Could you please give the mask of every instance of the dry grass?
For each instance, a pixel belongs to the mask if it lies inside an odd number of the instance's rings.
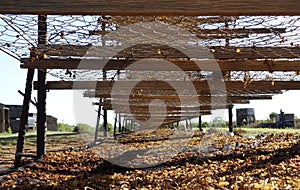
[[[64,150],[71,147],[77,147],[85,145],[83,140],[79,134],[71,133],[62,133],[57,132],[53,133],[54,132],[48,134],[50,135],[47,138],[47,142],[46,147],[48,152],[62,150]],[[11,135],[4,135],[0,136],[0,169],[8,168],[13,166],[14,156],[16,149],[17,140],[17,136],[18,135],[15,134]],[[31,154],[35,154],[36,152],[36,137],[34,133],[28,133],[27,136],[24,147],[24,153]]]

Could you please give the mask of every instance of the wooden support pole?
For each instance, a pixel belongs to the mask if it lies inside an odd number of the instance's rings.
[[[36,107],[37,107],[37,103],[30,99],[30,103],[32,104]],[[25,93],[21,92],[23,91],[18,90],[18,93],[22,95],[24,97],[25,97]],[[31,86],[31,88],[32,88],[32,87]]]
[[[103,108],[103,133],[105,137],[107,136],[107,132],[108,128],[107,127],[107,110]]]
[[[37,159],[41,159],[46,152],[46,125],[45,127],[46,119],[46,70],[42,71],[43,70],[39,70],[38,73],[38,82],[39,88],[37,94],[38,103],[37,106]],[[46,44],[47,42],[47,37],[46,39],[47,33],[47,16],[45,15],[39,15],[38,18],[38,44]]]
[[[230,106],[228,109],[229,122],[228,126],[229,124],[229,132],[233,132],[233,121],[232,123],[233,117],[233,113],[232,112],[233,106]]]
[[[46,139],[46,125],[45,127],[46,119],[46,73],[45,71],[40,71],[39,69],[38,74],[38,80],[40,88],[38,90],[38,94],[37,98],[38,98],[37,117],[37,159],[42,158],[42,157],[46,152],[46,145],[45,147]]]
[[[203,131],[202,124],[202,119],[201,115],[198,117],[199,121],[198,123],[199,131]]]
[[[115,117],[114,124],[113,128],[114,126],[113,131],[113,136],[116,137],[116,133],[117,123],[117,119],[118,115],[116,112]]]
[[[185,129],[186,128],[187,131],[188,127],[188,120],[187,119],[185,123],[186,123]]]
[[[122,125],[121,120],[121,116],[122,115],[118,114],[118,122],[119,128],[118,126],[119,132],[120,134],[122,131]]]
[[[108,130],[107,125],[107,108],[106,110],[103,106],[103,131],[105,138],[107,135],[107,128]],[[103,71],[103,81],[105,81],[107,76],[106,75],[106,71]]]
[[[125,124],[126,121],[124,117],[123,119],[121,132],[124,132],[124,130],[126,123]]]
[[[24,97],[23,102],[22,113],[21,117],[19,130],[18,135],[16,150],[14,166],[16,167],[20,165],[21,163],[21,155],[23,151],[24,143],[25,139],[26,127],[28,120],[28,115],[30,104],[32,89],[32,85],[34,74],[34,69],[28,69],[27,74],[26,84]]]
[[[98,138],[99,129],[100,125],[101,110],[101,105],[102,99],[100,99],[99,102],[99,106],[97,112],[97,118],[95,130],[94,142],[95,144]]]

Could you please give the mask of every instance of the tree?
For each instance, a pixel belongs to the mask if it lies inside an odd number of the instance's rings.
[[[113,130],[113,125],[111,123],[107,123],[107,128],[108,132],[112,132]],[[100,124],[100,130],[103,130],[103,124],[104,123]]]
[[[269,114],[269,118],[274,122],[276,119],[277,113],[275,112],[273,112]]]

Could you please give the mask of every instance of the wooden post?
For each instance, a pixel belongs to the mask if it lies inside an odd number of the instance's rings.
[[[119,129],[119,133],[123,132],[122,131],[122,125],[121,120],[121,116],[122,115],[118,114],[118,119]]]
[[[101,107],[102,99],[99,100],[99,105],[97,113],[97,118],[95,130],[94,143],[96,142],[98,138],[99,128],[100,123],[101,111]]]
[[[116,136],[116,132],[117,122],[117,118],[118,116],[116,112],[115,116],[114,125],[113,134],[115,138]]]
[[[122,123],[122,127],[121,132],[123,132],[126,124],[125,121],[126,121],[124,117]]]
[[[46,152],[46,125],[45,127],[46,119],[46,70],[42,71],[43,70],[38,70],[38,88],[37,97],[38,101],[37,108],[37,159],[41,159]],[[45,15],[39,15],[38,18],[38,44],[41,45],[45,45],[47,42],[47,16]]]
[[[233,112],[232,114],[233,105],[232,105],[228,107],[228,111],[229,121],[229,132],[233,132],[233,123],[232,125]]]
[[[21,163],[21,155],[23,151],[24,143],[25,139],[26,127],[28,120],[28,115],[31,97],[32,89],[32,85],[34,74],[34,69],[28,69],[27,74],[26,84],[24,97],[23,102],[22,113],[21,117],[19,130],[18,135],[17,144],[16,149],[14,166],[16,167],[20,165]]]
[[[201,131],[203,131],[202,124],[202,119],[200,114],[199,119],[199,124],[198,122],[199,131],[203,132]]]
[[[103,133],[106,138],[107,135],[107,111],[104,107],[103,109]],[[106,71],[103,70],[103,81],[107,80],[106,79]]]
[[[107,110],[103,108],[103,132],[104,132],[103,134],[106,138],[107,134]]]

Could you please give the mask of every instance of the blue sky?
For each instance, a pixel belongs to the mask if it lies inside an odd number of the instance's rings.
[[[0,103],[7,104],[22,104],[23,98],[18,92],[18,90],[24,91],[25,87],[25,83],[27,71],[23,69],[20,69],[20,63],[15,59],[1,52],[0,55],[1,64],[0,75],[0,87],[1,91],[0,96]],[[300,91],[288,91],[283,94],[274,96],[272,100],[259,100],[253,101],[249,104],[235,105],[233,110],[234,112],[234,121],[235,119],[235,108],[255,108],[255,115],[257,119],[267,119],[269,114],[274,111],[278,113],[282,109],[286,113],[295,113],[296,117],[300,117],[300,111],[298,103],[299,103]],[[57,117],[59,122],[62,122],[70,124],[75,124],[81,122],[85,122],[78,118],[74,117],[73,104],[73,92],[69,90],[70,91],[64,91],[61,90],[57,91],[51,91],[47,93],[47,114]],[[109,122],[113,123],[113,114],[111,111],[109,114]],[[47,75],[47,80],[59,80],[51,76]],[[30,112],[36,113],[35,107],[31,105]],[[90,119],[90,125],[95,126],[95,119]],[[211,119],[208,115],[203,118],[204,121],[208,121]],[[225,119],[227,119],[227,113],[225,110],[223,113]],[[36,97],[36,91],[33,91],[32,98]],[[90,115],[91,118],[96,118],[96,111],[94,115]]]

